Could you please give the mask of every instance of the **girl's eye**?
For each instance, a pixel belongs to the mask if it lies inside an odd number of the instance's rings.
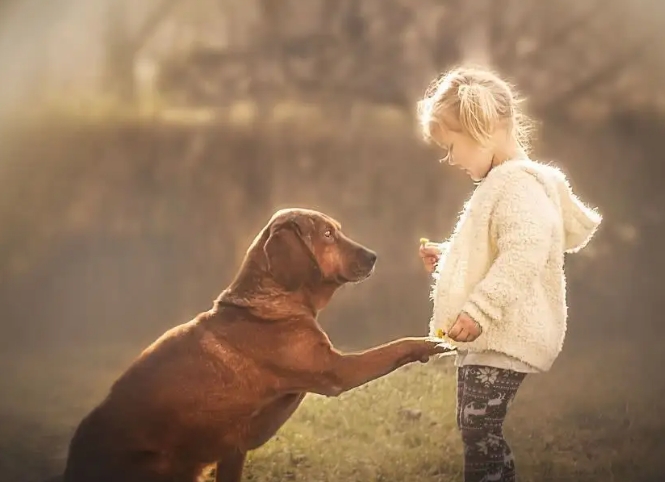
[[[328,229],[324,233],[324,237],[329,238],[333,237],[332,236],[332,231]]]

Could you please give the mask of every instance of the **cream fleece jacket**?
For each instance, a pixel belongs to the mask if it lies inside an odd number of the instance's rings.
[[[497,351],[518,359],[542,371],[549,370],[562,348],[566,331],[567,308],[565,291],[564,254],[578,251],[588,243],[601,221],[601,216],[594,210],[584,205],[574,194],[564,174],[555,167],[529,160],[510,160],[492,169],[467,202],[451,237],[442,247],[442,254],[434,275],[435,281],[431,293],[434,306],[429,330],[433,335],[439,328],[447,332],[452,326],[460,312],[464,311],[482,326],[482,334],[471,343],[455,343],[461,349],[471,352]]]

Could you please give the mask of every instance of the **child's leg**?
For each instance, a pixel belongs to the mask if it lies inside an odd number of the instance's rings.
[[[504,438],[502,429],[508,406],[514,397],[526,374],[487,366],[475,366],[471,365],[458,368],[457,421],[464,445],[464,482],[513,482],[515,478],[515,468],[511,450]]]

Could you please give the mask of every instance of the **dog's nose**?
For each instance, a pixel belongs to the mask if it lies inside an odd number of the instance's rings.
[[[369,263],[373,265],[374,265],[377,259],[377,255],[374,251],[368,250],[365,251],[365,256]]]

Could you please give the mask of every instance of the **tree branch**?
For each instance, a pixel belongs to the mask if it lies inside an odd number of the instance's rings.
[[[131,44],[135,55],[139,52],[154,33],[166,17],[170,14],[173,9],[181,0],[162,0],[159,4],[150,14],[137,33],[134,37]]]
[[[649,35],[636,43],[622,54],[617,56],[611,61],[601,68],[588,76],[566,92],[539,107],[539,111],[548,113],[561,111],[573,102],[591,90],[597,87],[605,84],[613,79],[619,71],[640,59],[646,52],[653,40],[653,36]]]
[[[576,31],[585,27],[598,13],[600,9],[607,10],[610,6],[611,2],[607,0],[597,0],[593,5],[584,12],[557,30],[552,33],[542,41],[538,48],[526,54],[519,59],[520,63],[525,62],[537,63],[539,61],[554,47],[558,46]]]
[[[446,14],[443,21],[439,21],[440,27],[437,31],[441,33],[435,37],[433,48],[431,55],[436,68],[438,69],[456,59],[460,51],[459,40],[461,34],[475,18],[468,15],[467,10],[462,8],[464,0],[445,0],[444,3],[449,9],[457,13],[453,16]],[[454,22],[449,22],[452,17]]]
[[[503,31],[502,46],[503,44],[502,52],[499,52],[499,48],[495,49],[494,56],[495,54],[494,64],[510,69],[515,59],[511,47],[515,46],[519,40],[523,32],[528,30],[526,26],[533,22],[533,16],[538,14],[537,7],[541,5],[537,0],[532,0],[524,13],[520,15],[518,24],[513,28],[509,30],[504,27]]]

